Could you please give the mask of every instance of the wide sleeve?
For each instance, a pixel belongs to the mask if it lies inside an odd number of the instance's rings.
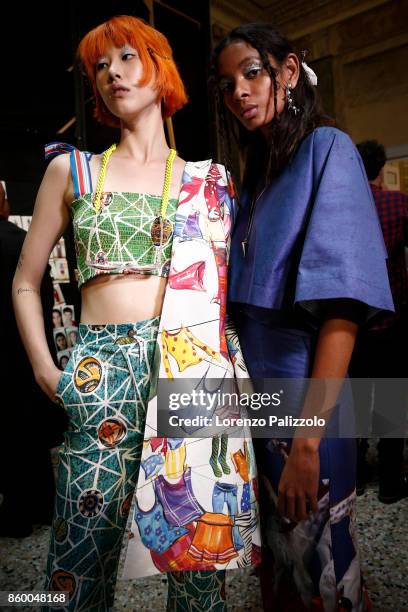
[[[359,153],[348,136],[338,130],[333,130],[333,137],[330,146],[321,147],[317,138],[314,149],[314,193],[301,247],[299,253],[299,262],[295,286],[295,305],[307,311],[315,320],[320,321],[325,315],[328,299],[349,298],[365,305],[365,321],[381,310],[394,311],[386,264],[387,255],[378,216]]]

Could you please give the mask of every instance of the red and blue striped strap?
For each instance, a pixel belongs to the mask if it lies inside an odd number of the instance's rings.
[[[86,193],[92,193],[92,182],[89,162],[93,154],[92,153],[80,151],[71,144],[59,142],[51,142],[45,146],[45,159],[48,161],[60,154],[69,153],[70,155],[70,163],[74,192],[74,197],[78,198]]]

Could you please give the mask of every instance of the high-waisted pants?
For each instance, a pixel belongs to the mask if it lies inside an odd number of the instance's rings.
[[[56,501],[47,566],[46,589],[53,591],[67,591],[70,595],[69,603],[61,610],[95,612],[106,612],[113,608],[114,592],[123,537],[138,476],[151,378],[151,372],[160,318],[156,318],[131,324],[80,325],[77,343],[57,386],[56,396],[64,405],[69,417],[69,427],[59,454]],[[168,610],[180,612],[196,610],[221,612],[225,610],[224,582],[225,572],[185,572],[181,575],[169,576]]]

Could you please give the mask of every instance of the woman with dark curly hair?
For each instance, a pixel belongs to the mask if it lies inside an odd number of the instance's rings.
[[[232,149],[236,141],[245,160],[241,204],[232,240],[229,285],[229,306],[238,326],[238,335],[252,379],[278,378],[299,379],[290,386],[287,407],[291,414],[319,414],[312,385],[306,378],[331,380],[329,409],[335,403],[339,387],[335,382],[346,377],[358,327],[379,311],[393,309],[387,276],[384,244],[360,157],[348,135],[334,127],[334,122],[322,112],[316,88],[316,75],[299,57],[288,40],[268,24],[250,24],[234,29],[215,49],[212,68],[218,100],[219,120],[226,161],[232,157]],[[265,543],[261,576],[264,602],[266,610],[366,610],[369,605],[361,583],[355,521],[355,441],[351,438],[332,438],[320,428],[308,433],[296,431],[293,440],[278,438],[257,440],[256,453],[263,491],[261,499]],[[335,416],[343,422],[352,419],[352,406],[346,390],[340,393],[330,424]]]

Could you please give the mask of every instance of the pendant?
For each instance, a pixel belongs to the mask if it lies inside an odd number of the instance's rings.
[[[101,209],[108,206],[112,202],[113,198],[113,196],[112,192],[102,192],[100,196],[100,203]],[[92,196],[92,203],[95,204],[97,194],[95,192]]]
[[[152,224],[151,229],[151,237],[152,241],[155,246],[159,246],[163,245],[167,243],[172,234],[173,228],[172,223],[167,219],[160,216],[155,218]]]

